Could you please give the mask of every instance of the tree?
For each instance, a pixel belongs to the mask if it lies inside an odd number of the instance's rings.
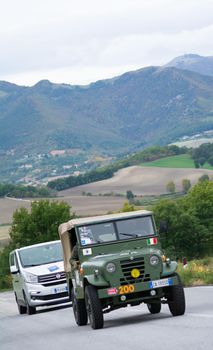
[[[26,208],[21,208],[15,211],[13,218],[12,226],[10,232],[11,239],[15,247],[19,247],[43,242],[59,239],[58,232],[58,226],[62,223],[68,221],[72,217],[74,217],[74,214],[70,214],[70,207],[67,203],[61,202],[51,202],[47,200],[42,200],[40,201],[32,202],[31,207],[31,212],[29,213]]]
[[[198,159],[198,163],[202,166],[205,164],[206,160],[206,158],[205,157],[201,157]]]
[[[191,186],[191,183],[189,179],[184,179],[183,178],[182,183],[183,192],[186,193],[188,192]]]
[[[202,182],[207,180],[208,182],[209,178],[208,174],[204,174],[198,179],[200,183],[201,182]]]
[[[203,181],[194,186],[184,198],[173,201],[164,200],[160,202],[153,208],[155,215],[158,228],[163,220],[167,225],[167,239],[164,243],[164,247],[168,252],[173,252],[173,256],[186,256],[190,258],[194,257],[198,258],[203,256],[209,252],[212,253],[213,243],[213,214],[213,182],[209,181]]]
[[[175,189],[175,185],[173,181],[171,181],[167,183],[166,187],[167,191],[171,193],[175,193],[176,187]]]
[[[134,197],[134,195],[132,191],[128,190],[126,192],[126,197],[130,203],[133,201]]]
[[[196,160],[194,160],[194,162],[195,168],[199,168],[199,162]]]
[[[208,162],[212,167],[213,165],[213,156],[212,156],[208,158]]]
[[[206,180],[204,181],[199,182],[191,190],[186,198],[187,205],[191,207],[202,224],[209,228],[211,233],[213,232],[213,182],[211,181]]]

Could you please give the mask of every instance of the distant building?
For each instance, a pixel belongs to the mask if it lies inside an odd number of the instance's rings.
[[[50,154],[53,156],[57,156],[64,155],[65,154],[65,150],[54,150],[50,151]]]

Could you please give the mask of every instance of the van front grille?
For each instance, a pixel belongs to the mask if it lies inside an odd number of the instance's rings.
[[[55,273],[49,274],[38,276],[38,283],[42,283],[41,284],[45,283],[49,283],[57,281],[61,281],[60,282],[63,283],[62,280],[65,280],[66,278],[65,272],[59,272]]]
[[[120,279],[121,286],[122,285],[150,281],[150,275],[145,273],[145,262],[143,257],[141,258],[137,258],[133,260],[128,259],[120,262],[121,263],[121,267],[123,274],[123,278]],[[140,271],[140,276],[137,278],[132,277],[131,273],[133,269],[136,269]]]

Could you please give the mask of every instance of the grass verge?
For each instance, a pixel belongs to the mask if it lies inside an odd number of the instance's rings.
[[[186,267],[184,269],[182,264],[179,264],[177,273],[178,272],[185,287],[190,286],[209,285],[213,285],[213,257],[206,257],[206,258],[199,260],[193,260],[189,262],[188,263]]]

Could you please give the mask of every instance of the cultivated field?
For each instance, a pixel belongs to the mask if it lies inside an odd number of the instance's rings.
[[[9,240],[9,233],[10,225],[0,225],[0,249],[7,245],[7,244]]]
[[[181,141],[174,143],[173,144],[173,145],[177,145],[179,147],[197,148],[201,145],[205,143],[213,143],[213,138],[201,138],[199,139],[200,138],[192,140]]]
[[[125,198],[111,197],[101,197],[97,196],[93,197],[81,196],[75,196],[71,196],[63,197],[59,197],[51,200],[63,201],[67,203],[72,206],[72,211],[76,212],[77,215],[84,216],[99,215],[104,214],[110,211],[115,211],[120,209],[123,205],[125,201]],[[16,209],[23,207],[30,209],[30,201],[20,200],[16,200],[1,198],[0,201],[0,223],[11,223],[13,214]]]
[[[59,197],[55,198],[55,200],[65,201],[72,206],[72,211],[76,212],[77,215],[82,216],[100,215],[112,211],[117,211],[122,207],[125,201],[125,197],[107,196],[102,195],[112,193],[117,194],[121,194],[125,195],[127,190],[131,190],[136,195],[140,195],[144,196],[151,195],[157,195],[166,193],[166,184],[171,180],[175,182],[176,186],[176,191],[181,191],[182,185],[181,187],[182,179],[186,178],[190,180],[194,185],[203,174],[208,174],[211,178],[213,175],[213,170],[195,169],[186,169],[176,168],[178,169],[166,168],[150,167],[132,166],[118,171],[113,178],[80,186],[64,191],[59,192]],[[11,223],[13,214],[17,208],[24,207],[30,210],[30,200],[26,200],[2,198],[0,201],[0,224]],[[83,191],[87,193],[90,192],[93,196],[82,196]]]
[[[175,182],[177,191],[182,191],[182,181],[185,177],[190,180],[194,185],[203,174],[208,174],[211,178],[213,175],[213,170],[201,169],[196,169],[192,168],[188,169],[178,168],[168,168],[150,167],[132,166],[120,170],[115,174],[113,178],[84,185],[83,185],[64,191],[59,192],[65,196],[79,195],[83,192],[89,192],[96,195],[100,194],[109,193],[111,192],[125,194],[127,190],[131,190],[136,195],[156,195],[166,193],[166,184],[171,180]]]

